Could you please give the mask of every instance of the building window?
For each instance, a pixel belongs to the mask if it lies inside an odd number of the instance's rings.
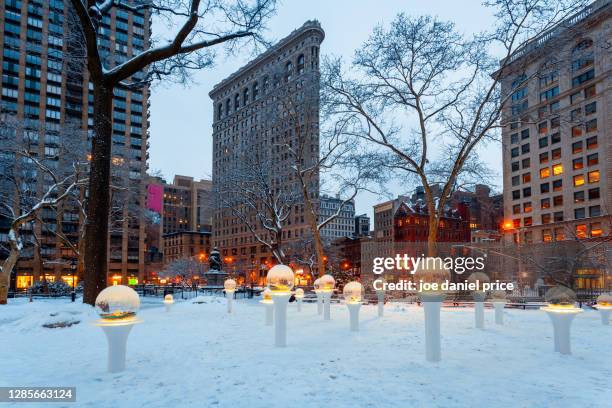
[[[531,181],[531,177],[530,173],[526,173],[522,175],[522,182],[525,183],[529,183]]]
[[[548,178],[550,175],[550,168],[547,167],[545,168],[540,169],[540,178],[543,179]]]
[[[572,137],[578,137],[582,136],[582,128],[579,124],[578,126],[573,126],[571,129]]]
[[[560,179],[558,180],[554,180],[552,184],[553,186],[553,190],[554,192],[558,192],[562,190],[562,180]]]
[[[587,165],[590,166],[597,165],[598,163],[598,153],[594,153],[587,156]]]
[[[573,183],[576,187],[584,185],[585,182],[584,175],[577,175],[573,177]]]
[[[530,158],[526,158],[522,160],[522,169],[525,169],[530,168]]]
[[[513,210],[513,214],[520,214],[521,210],[520,204],[515,204],[517,205],[513,205],[512,210]]]
[[[511,135],[511,144],[513,144],[518,143],[519,139],[519,137],[518,133],[515,133]]]
[[[538,140],[540,149],[541,148],[545,148],[544,147],[548,146],[548,139],[547,137],[543,137]]]
[[[523,197],[526,198],[530,197],[531,195],[531,187],[525,187],[527,188],[523,188]]]
[[[596,107],[596,103],[595,101],[585,105],[585,115],[590,115],[596,113],[597,109]]]
[[[574,228],[576,228],[575,230],[576,238],[581,239],[583,239],[587,237],[587,228],[586,224],[579,224]]]
[[[573,170],[578,170],[583,168],[584,166],[583,162],[583,158],[577,158],[572,161],[572,166]]]
[[[600,197],[600,189],[598,188],[588,189],[588,196],[589,200],[593,200],[601,198]],[[584,192],[581,193],[583,193],[582,196],[583,200],[581,201],[584,201]]]
[[[582,85],[582,84],[591,80],[594,78],[594,69],[591,69],[577,76],[572,79],[572,87],[576,87]]]
[[[529,138],[530,134],[529,129],[523,129],[521,132],[521,140],[524,140]]]
[[[511,180],[512,186],[518,186],[520,183],[520,178],[517,174],[517,176],[513,176]]]
[[[576,208],[578,209],[574,209],[574,218],[577,219],[581,219],[585,218],[585,209],[583,208]]]
[[[302,74],[304,71],[304,63],[305,61],[303,53],[298,56],[297,63],[297,70],[298,74]]]
[[[527,202],[523,203],[523,212],[528,213],[530,213],[532,210],[532,206],[531,202]]]
[[[574,154],[581,153],[583,150],[583,145],[582,141],[577,141],[579,142],[574,142],[572,145],[572,153]]]
[[[553,197],[553,206],[557,207],[558,206],[562,206],[563,204],[563,196],[561,195],[559,196],[557,196]]]
[[[538,133],[542,134],[546,133],[548,129],[547,122],[545,121],[538,124]]]
[[[595,96],[596,94],[596,89],[595,85],[590,85],[584,89],[584,95],[585,99],[587,99]]]
[[[561,211],[557,212],[556,211],[553,215],[553,221],[556,222],[562,222],[564,218],[563,216],[563,212]]]
[[[600,181],[600,174],[599,170],[595,170],[595,171],[588,172],[588,182],[589,184],[596,183]]]
[[[586,139],[586,143],[587,149],[594,149],[598,147],[598,143],[597,136],[594,136]]]
[[[545,153],[540,153],[539,158],[540,165],[548,162],[548,152],[543,152]]]
[[[555,144],[560,142],[561,141],[561,137],[559,132],[558,132],[551,135],[551,144]]]
[[[550,184],[548,183],[544,183],[540,184],[540,190],[541,194],[544,194],[550,192]]]
[[[520,190],[513,190],[512,193],[512,198],[513,200],[520,199]]]
[[[541,199],[541,209],[547,209],[551,207],[550,202],[550,198],[543,198],[545,199]]]
[[[512,162],[511,165],[511,169],[514,173],[514,171],[518,171],[519,169],[519,162]]]
[[[521,146],[521,153],[524,154],[528,153],[530,150],[530,146],[529,144],[525,144]]]
[[[594,206],[590,206],[589,209],[589,216],[592,217],[596,217],[601,215],[601,207],[598,205]]]
[[[531,226],[533,224],[532,219],[532,217],[525,217],[523,220],[524,226]]]
[[[551,99],[555,97],[559,94],[559,88],[560,87],[556,86],[554,87],[549,89],[545,91],[540,93],[540,102],[546,101]]]
[[[557,241],[561,241],[565,239],[565,233],[563,228],[555,228],[554,230],[555,236],[555,240]]]
[[[557,160],[561,158],[561,148],[557,148],[552,150],[552,160]]]
[[[563,173],[563,168],[562,164],[556,164],[552,166],[553,171],[553,175],[555,176],[560,175]]]
[[[601,223],[597,222],[598,223],[592,223],[591,226],[591,236],[594,237],[598,237],[602,236],[603,232],[601,227]]]
[[[545,242],[551,242],[552,240],[552,234],[550,229],[543,229],[542,232],[542,240]]]
[[[585,201],[585,195],[584,191],[577,191],[575,192],[574,193],[574,203],[581,203]]]
[[[511,157],[513,158],[518,156],[519,154],[519,148],[517,147],[515,147],[511,149]]]
[[[597,130],[597,119],[591,119],[585,123],[585,129],[587,133],[592,132]]]
[[[541,220],[542,224],[547,224],[551,222],[551,215],[549,214],[542,214],[541,216]]]

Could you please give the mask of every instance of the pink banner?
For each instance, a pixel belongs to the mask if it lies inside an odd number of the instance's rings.
[[[162,210],[163,200],[163,186],[156,184],[149,184],[147,187],[147,208],[160,214],[161,214]]]

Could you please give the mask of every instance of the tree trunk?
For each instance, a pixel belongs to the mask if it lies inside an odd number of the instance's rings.
[[[437,235],[439,223],[439,218],[437,217],[435,212],[431,213],[430,211],[429,218],[428,228],[427,251],[427,257],[433,257],[437,256]]]
[[[316,255],[317,259],[318,277],[324,276],[325,272],[324,249],[319,228],[318,227],[318,221],[315,213],[313,204],[310,198],[306,183],[304,179],[300,178],[301,187],[303,199],[306,207],[306,212],[307,220],[310,226],[314,242]],[[298,167],[298,172],[302,171],[300,167]],[[313,280],[317,278],[313,276]]]
[[[10,283],[10,277],[19,255],[18,249],[11,244],[11,249],[8,258],[3,261],[0,272],[0,305],[7,304],[8,294]]]
[[[110,202],[112,130],[113,87],[103,83],[94,83],[94,134],[92,142],[87,207],[87,216],[85,236],[84,260],[85,264],[83,302],[93,305],[97,296],[107,285],[108,233]]]

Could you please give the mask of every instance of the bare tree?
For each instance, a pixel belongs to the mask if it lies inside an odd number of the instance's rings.
[[[72,197],[78,195],[87,182],[85,165],[86,161],[83,152],[84,138],[82,132],[64,132],[60,134],[47,133],[45,145],[39,144],[39,129],[36,124],[18,120],[11,115],[1,115],[0,150],[0,216],[7,221],[8,229],[6,236],[7,248],[3,248],[7,253],[0,266],[0,304],[6,304],[11,274],[26,244],[36,245],[36,240],[31,231],[23,234],[24,230],[33,230],[33,224],[39,218],[42,211],[49,210],[56,212],[58,205]]]
[[[111,161],[113,102],[113,90],[119,86],[131,88],[170,76],[182,81],[188,77],[191,70],[209,68],[214,61],[213,47],[224,43],[230,50],[239,45],[239,40],[244,39],[261,42],[260,34],[268,18],[275,10],[275,0],[209,0],[203,2],[199,0],[71,0],[71,4],[78,19],[77,32],[82,35],[81,43],[85,46],[86,64],[94,96],[92,154],[86,229],[85,260],[87,265],[83,302],[93,304],[98,293],[106,286],[108,221],[110,209]],[[102,19],[117,10],[132,12],[144,12],[147,19],[154,14],[171,27],[175,27],[178,20],[183,20],[176,34],[169,38],[150,42],[150,47],[124,60],[106,57],[100,47],[102,34]]]
[[[194,258],[183,258],[172,261],[158,274],[163,278],[169,278],[178,280],[181,283],[189,285],[196,281],[196,276],[200,276],[203,267],[201,262]]]
[[[496,25],[494,32],[479,34],[467,39],[457,32],[453,24],[430,17],[413,17],[399,14],[388,29],[377,27],[371,36],[356,53],[350,71],[346,71],[339,59],[326,61],[323,82],[323,104],[329,112],[345,121],[345,132],[387,155],[386,167],[416,179],[423,186],[429,218],[428,229],[428,255],[435,256],[437,230],[448,200],[458,185],[470,184],[486,175],[487,170],[478,158],[477,147],[488,140],[497,140],[499,133],[503,112],[514,90],[502,90],[501,80],[515,60],[512,56],[526,44],[586,6],[584,1],[525,0],[491,0],[486,4],[495,9]],[[437,200],[433,194],[432,185],[440,183],[443,191]],[[535,73],[521,79],[517,86],[524,86]]]

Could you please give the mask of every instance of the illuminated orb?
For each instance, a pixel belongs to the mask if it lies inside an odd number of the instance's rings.
[[[272,299],[272,293],[270,289],[266,288],[263,292],[262,294],[263,298],[263,300],[267,301],[271,301]]]
[[[140,308],[140,301],[139,296],[136,291],[129,287],[124,285],[114,285],[106,288],[99,293],[96,299],[95,304],[96,310],[102,319],[109,320],[116,320],[134,317]]]
[[[422,288],[421,295],[428,295],[435,296],[442,295],[446,292],[442,288],[442,284],[449,280],[451,275],[450,269],[446,267],[440,258],[426,258],[426,262],[421,262],[415,272],[414,277],[416,282],[422,281],[424,285],[427,284],[431,284],[430,286]],[[434,288],[433,284],[437,285]]]
[[[304,290],[300,288],[297,288],[295,292],[295,297],[299,299],[304,297]]]
[[[335,280],[331,275],[327,274],[321,277],[319,282],[320,290],[327,291],[333,291],[335,287]]]
[[[612,293],[604,293],[597,297],[597,305],[599,306],[608,307],[612,307]]]
[[[482,286],[483,283],[489,283],[490,281],[489,277],[484,273],[482,272],[473,272],[468,278],[468,282],[471,283],[479,283],[479,287],[478,291],[483,291]]]
[[[224,288],[226,292],[231,292],[235,291],[236,287],[236,283],[235,280],[231,279],[228,279],[224,281]]]
[[[321,289],[321,287],[320,278],[319,278],[315,280],[313,284],[315,292],[316,291],[317,291]]]
[[[290,292],[294,285],[294,274],[292,270],[289,266],[278,264],[270,269],[267,275],[267,285],[270,290],[274,293],[283,293]]]
[[[496,302],[506,301],[507,296],[505,291],[501,290],[496,290],[498,291],[494,291],[491,293],[491,297],[492,301]]]
[[[346,284],[343,289],[343,294],[346,302],[351,303],[357,303],[361,302],[363,295],[363,285],[359,282],[353,281]]]
[[[567,287],[561,286],[555,286],[547,291],[545,295],[545,301],[552,307],[569,308],[573,308],[575,303],[577,299],[576,294],[573,290]]]
[[[164,303],[172,303],[174,302],[173,297],[173,295],[172,294],[168,294],[164,296]]]

